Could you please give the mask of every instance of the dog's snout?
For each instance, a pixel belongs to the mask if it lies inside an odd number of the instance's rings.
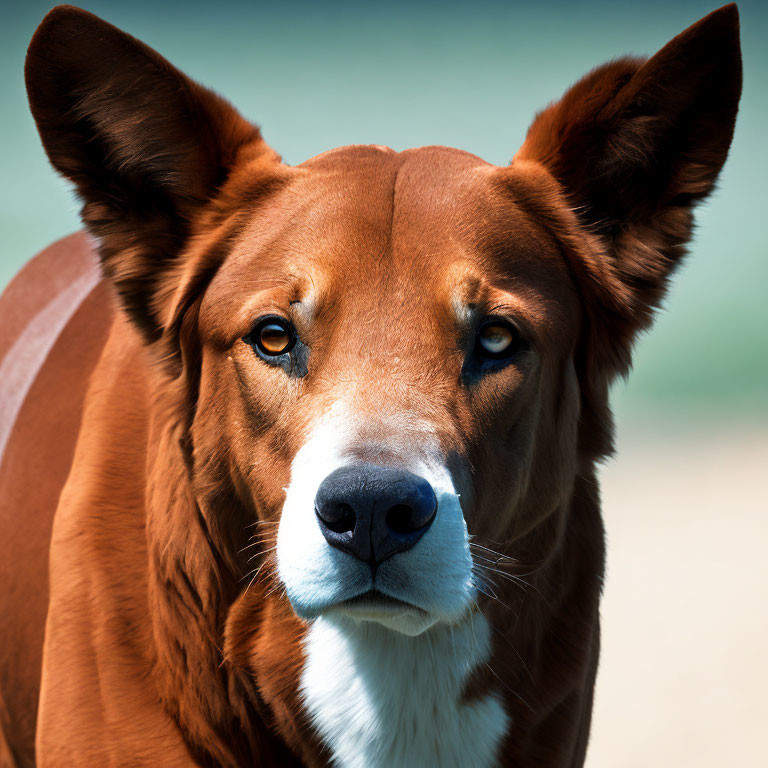
[[[413,546],[428,529],[435,517],[437,502],[433,488],[425,479],[405,470],[368,464],[356,464],[337,469],[325,478],[319,487],[315,502],[315,510],[322,533],[329,544],[373,565]]]

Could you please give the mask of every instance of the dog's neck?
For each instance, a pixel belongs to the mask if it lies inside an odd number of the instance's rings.
[[[339,617],[315,619],[304,641],[306,661],[300,684],[307,712],[332,755],[334,765],[355,768],[438,765],[443,766],[491,765],[509,721],[499,695],[490,691],[478,697],[466,697],[467,685],[474,670],[490,661],[491,647],[490,627],[480,612],[473,612],[454,625],[439,624],[416,636],[407,636],[371,622],[360,622]]]

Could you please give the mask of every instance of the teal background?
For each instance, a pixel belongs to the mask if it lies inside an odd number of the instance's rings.
[[[82,5],[147,42],[192,76],[219,91],[262,127],[268,141],[292,164],[335,146],[352,143],[381,143],[398,149],[428,144],[456,145],[499,165],[510,161],[534,113],[589,69],[613,57],[629,53],[649,54],[716,6],[712,1],[660,2],[503,3],[480,0],[469,3],[276,3],[112,2],[101,0]],[[768,314],[765,297],[768,269],[766,240],[768,164],[766,76],[768,69],[768,3],[740,2],[745,70],[744,94],[733,147],[717,192],[699,212],[697,232],[687,264],[679,273],[653,332],[639,342],[631,383],[618,385],[615,400],[622,416],[643,418],[646,414],[749,419],[768,413]],[[0,288],[25,261],[51,241],[78,228],[77,205],[67,187],[49,168],[27,109],[22,72],[26,44],[50,4],[36,1],[3,5],[0,20],[0,152],[3,183],[0,187]]]

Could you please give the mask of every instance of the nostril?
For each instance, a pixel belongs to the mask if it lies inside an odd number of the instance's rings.
[[[354,510],[349,504],[343,503],[325,505],[320,509],[316,508],[316,514],[328,529],[336,533],[342,533],[354,531],[356,520],[356,516]]]
[[[398,503],[389,508],[385,518],[387,527],[394,533],[407,534],[421,532],[430,525],[436,514],[437,502],[434,491],[429,483],[422,478],[415,477],[407,483],[400,484],[399,493],[399,500],[396,496],[392,501],[398,500]]]
[[[410,506],[403,504],[398,504],[389,509],[386,516],[386,523],[388,528],[396,533],[409,533],[422,526],[419,524],[414,525],[415,519],[414,510]]]

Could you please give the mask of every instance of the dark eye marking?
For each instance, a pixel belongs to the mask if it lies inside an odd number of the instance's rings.
[[[466,383],[473,383],[481,378],[485,374],[502,368],[514,361],[519,355],[531,347],[514,324],[505,318],[490,317],[482,320],[476,330],[472,344],[472,348],[466,358],[462,371],[462,376]]]

